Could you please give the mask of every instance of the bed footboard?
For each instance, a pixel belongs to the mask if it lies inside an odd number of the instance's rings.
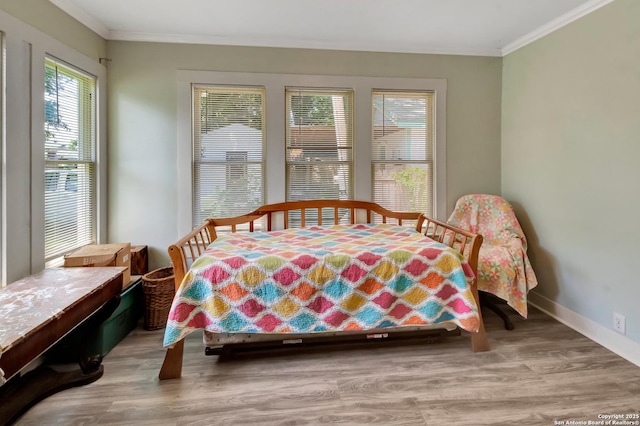
[[[462,253],[466,258],[469,265],[472,269],[476,278],[475,278],[471,289],[478,308],[478,313],[480,317],[480,322],[478,332],[471,334],[471,344],[473,352],[482,352],[490,349],[480,308],[480,303],[477,282],[477,270],[479,250],[483,241],[482,235],[473,233],[468,231],[434,219],[421,214],[416,225],[416,230],[433,239],[439,242],[447,245]]]
[[[168,248],[174,271],[176,291],[181,284],[192,262],[204,252],[207,246],[217,238],[217,229],[233,232],[241,230],[252,232],[257,231],[267,231],[314,225],[324,225],[366,223],[386,223],[413,226],[414,222],[416,230],[465,254],[473,271],[477,273],[478,252],[482,241],[481,236],[430,218],[418,212],[396,212],[385,209],[376,203],[350,200],[307,200],[266,205],[248,214],[236,217],[209,219]],[[160,380],[181,377],[184,344],[183,340],[167,350],[159,376]],[[478,333],[472,333],[472,351],[476,352],[490,350],[480,311],[480,327]],[[479,309],[478,287],[474,283],[472,290]]]
[[[207,246],[211,244],[216,238],[217,234],[212,220],[208,219],[177,242],[169,246],[168,251],[174,270],[174,276],[176,292],[181,284],[192,262],[204,252]],[[168,348],[159,375],[160,380],[178,378],[181,376],[183,360],[184,345],[184,341],[182,340],[172,347]]]
[[[207,246],[211,244],[216,238],[216,231],[212,219],[207,220],[177,242],[169,246],[168,251],[174,270],[176,291],[180,285],[192,262],[204,252]]]

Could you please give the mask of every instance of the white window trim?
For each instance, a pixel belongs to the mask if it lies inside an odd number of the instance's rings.
[[[224,147],[226,160],[214,159],[216,151],[221,147],[209,140],[211,151],[207,152],[213,157],[202,158],[201,152],[194,152],[192,165],[200,168],[200,185],[208,180],[204,176],[208,174],[207,167],[225,166],[225,188],[229,183],[229,169],[234,164],[243,166],[246,174],[250,167],[260,167],[260,193],[264,195],[265,165],[265,143],[266,139],[265,120],[265,92],[262,87],[203,85],[194,85],[192,93],[193,112],[198,115],[192,115],[192,146],[194,150],[196,141],[200,142],[200,149],[204,148],[207,137],[202,131],[201,117],[203,102],[196,98],[204,93],[245,93],[255,95],[259,94],[261,106],[260,129],[254,129],[260,136],[259,150],[257,144],[257,139],[244,140],[241,144],[247,150],[241,163],[229,163],[229,154],[237,154],[241,151],[225,151],[228,147]],[[192,199],[192,205],[197,204],[195,198],[202,202],[203,193],[194,192]],[[203,220],[203,216],[197,217],[200,213],[193,211],[193,226],[200,225],[194,221]],[[256,208],[263,204],[264,200],[253,206]],[[237,214],[242,214],[248,211],[236,211]],[[197,177],[193,172],[193,183]],[[206,105],[213,105],[206,100]],[[204,123],[208,130],[208,123]],[[218,155],[222,154],[218,150]]]
[[[341,179],[344,185],[341,189],[346,197],[350,199],[354,186],[354,104],[355,94],[353,90],[335,89],[325,89],[290,87],[285,91],[285,104],[287,115],[292,117],[284,123],[287,133],[285,147],[293,143],[292,136],[299,127],[292,122],[294,111],[292,103],[293,96],[316,94],[327,97],[332,95],[332,101],[336,150],[336,159],[327,160],[324,158],[319,160],[321,169],[328,164],[340,169],[343,175]],[[296,180],[293,176],[293,170],[298,167],[304,168],[309,165],[291,158],[294,147],[285,150],[285,173],[286,179],[285,198],[289,201],[297,201],[296,197],[292,197],[290,191],[293,184],[305,185],[304,180]],[[334,103],[337,97],[344,105],[338,108]],[[316,195],[309,198],[326,198],[325,194],[316,193]],[[309,147],[304,145],[310,141],[304,141],[302,151]],[[342,117],[343,121],[341,125],[338,116]],[[314,126],[323,127],[314,122]],[[322,191],[329,190],[325,186]],[[317,144],[318,140],[310,143]]]
[[[45,58],[51,58],[64,62],[77,69],[96,77],[96,197],[96,243],[105,243],[107,238],[107,181],[106,110],[106,69],[98,63],[74,51],[67,51],[67,47],[44,46],[44,48],[32,50],[32,174],[32,240],[32,270],[41,270],[45,263],[44,246],[44,178],[45,162],[43,153],[45,120],[43,95],[45,76]]]
[[[50,64],[67,70],[70,72],[82,75],[88,79],[92,79],[94,84],[92,104],[97,114],[97,101],[96,97],[97,89],[97,77],[77,67],[50,55],[46,55],[45,62],[48,60]],[[95,203],[95,210],[99,206],[97,195],[98,190],[97,185],[97,169],[98,165],[96,157],[93,157],[89,160],[80,157],[76,160],[70,160],[70,164],[82,164],[94,166],[96,171],[96,180],[94,188],[95,193],[90,197],[92,203]],[[87,121],[95,126],[96,126],[96,141],[84,142],[85,149],[89,143],[91,153],[97,153],[97,128],[98,122],[97,117],[94,117],[88,120],[81,118],[83,125],[78,127],[85,133],[85,140],[87,131],[93,132],[93,129],[86,130],[83,126]],[[59,266],[62,262],[62,255],[57,255],[46,263],[47,266]],[[78,95],[79,97],[78,102],[82,103],[85,99],[85,95],[79,91]],[[52,165],[45,160],[45,173],[49,165]],[[95,215],[96,227],[98,218],[97,209]],[[91,225],[85,223],[85,228],[91,228]],[[44,144],[39,149],[44,152]],[[97,242],[97,228],[96,230],[96,234],[92,236],[95,237]],[[46,198],[46,188],[43,193]],[[81,113],[87,113],[84,109]],[[63,73],[67,71],[59,71]],[[58,90],[57,85],[55,90]],[[82,139],[78,136],[80,141]],[[43,83],[45,80],[43,77]]]
[[[372,200],[371,158],[370,145],[372,135],[371,99],[373,90],[435,91],[435,130],[436,134],[434,186],[435,210],[437,218],[446,219],[446,99],[447,83],[445,79],[396,78],[374,77],[283,74],[221,72],[214,71],[196,71],[178,70],[177,75],[177,197],[178,202],[177,233],[181,235],[191,230],[193,185],[192,180],[192,84],[213,85],[257,86],[266,88],[266,109],[265,204],[285,201],[285,87],[332,88],[354,89],[354,200]]]

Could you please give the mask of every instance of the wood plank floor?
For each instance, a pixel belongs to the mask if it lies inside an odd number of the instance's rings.
[[[162,331],[145,331],[141,325],[108,354],[104,361],[105,375],[95,383],[61,392],[37,404],[18,421],[18,425],[246,425],[314,425],[334,423],[348,425],[380,424],[393,425],[552,425],[570,421],[598,421],[598,414],[640,414],[640,368],[532,308],[527,321],[511,314],[516,330],[506,331],[492,311],[484,314],[492,351],[472,354],[467,333],[428,345],[419,342],[357,345],[351,347],[245,354],[218,362],[218,356],[205,356],[200,335],[196,333],[187,339],[182,379],[158,382],[157,375],[165,353],[161,347]]]

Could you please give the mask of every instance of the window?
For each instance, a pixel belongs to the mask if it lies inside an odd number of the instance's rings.
[[[373,200],[386,208],[393,210],[415,211],[422,212],[430,216],[434,216],[434,192],[433,188],[434,176],[434,94],[429,92],[419,93],[384,91],[374,91],[372,97],[373,138],[372,150]]]
[[[193,91],[194,118],[193,127],[193,182],[194,188],[192,225],[196,225],[211,217],[225,217],[245,214],[264,204],[264,148],[265,144],[264,113],[265,94],[264,89],[220,86],[194,86]]]
[[[178,193],[177,214],[178,228],[185,233],[210,216],[243,215],[262,204],[309,199],[337,198],[376,201],[390,208],[421,210],[439,219],[446,218],[446,116],[447,82],[442,79],[401,78],[255,73],[177,70],[178,121],[177,180]],[[233,120],[245,131],[242,137],[247,141],[255,134],[253,147],[228,142],[219,134],[220,144],[215,149],[214,136],[224,128],[233,126]],[[236,197],[220,203],[233,185],[248,191],[235,191]],[[399,130],[407,139],[393,143],[389,139]],[[428,195],[415,202],[409,193],[425,194],[424,186]],[[238,207],[233,211],[228,208],[234,204]],[[257,97],[249,101],[250,93]],[[386,119],[381,118],[383,108]]]
[[[45,158],[45,261],[51,260],[84,245],[96,242],[96,116],[95,94],[96,78],[52,59],[46,59],[45,64],[44,96],[45,100],[45,144],[43,154]]]
[[[286,184],[287,188],[286,199],[290,201],[309,199],[353,199],[352,183],[353,165],[353,91],[343,91],[300,89],[286,89],[286,112],[287,116],[286,137]]]

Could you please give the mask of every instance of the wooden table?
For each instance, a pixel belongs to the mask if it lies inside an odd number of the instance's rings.
[[[81,323],[88,320],[99,324],[109,317],[118,305],[123,284],[124,267],[78,268],[49,268],[40,273],[22,279],[0,289],[0,370],[0,383],[9,382],[0,387],[0,399],[4,401],[0,409],[0,425],[14,420],[36,402],[60,390],[97,380],[102,374],[101,355],[78,353],[79,371],[56,374],[41,367],[22,376],[20,372]]]

